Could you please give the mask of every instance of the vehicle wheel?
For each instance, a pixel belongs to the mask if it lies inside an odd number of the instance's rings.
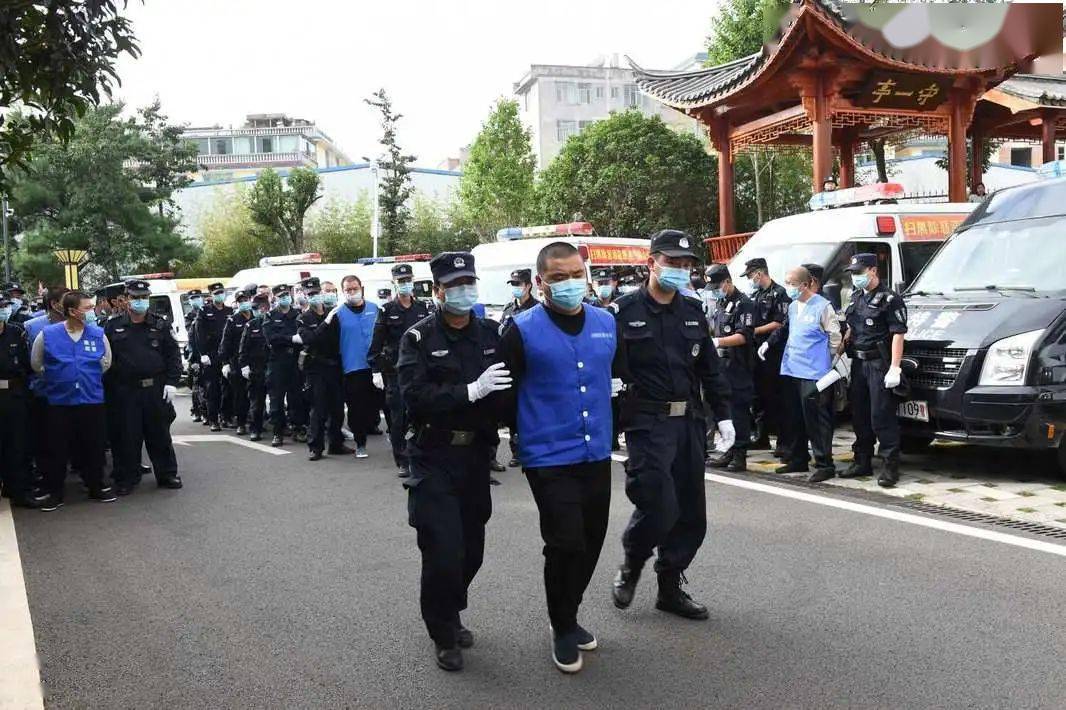
[[[901,452],[909,454],[913,454],[925,452],[934,439],[932,436],[914,435],[901,435]]]

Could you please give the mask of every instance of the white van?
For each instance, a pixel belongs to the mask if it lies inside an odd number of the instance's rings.
[[[171,322],[171,329],[183,353],[188,341],[188,333],[185,326],[185,315],[190,309],[184,294],[193,289],[206,289],[209,284],[224,281],[224,279],[215,277],[201,278],[173,278],[173,274],[153,274],[124,276],[123,281],[136,278],[147,280],[151,292],[150,301],[150,311],[166,318]]]

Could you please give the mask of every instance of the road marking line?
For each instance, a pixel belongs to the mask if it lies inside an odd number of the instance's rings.
[[[33,631],[21,561],[16,538],[12,513],[7,499],[0,499],[0,679],[0,708],[15,710],[44,708],[43,694]]]
[[[188,445],[192,443],[207,443],[218,442],[229,443],[274,455],[285,455],[291,453],[291,451],[241,439],[233,436],[225,435],[212,435],[180,435],[172,437],[173,443],[177,445]]]

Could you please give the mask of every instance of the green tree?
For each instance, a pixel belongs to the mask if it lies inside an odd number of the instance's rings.
[[[603,235],[622,237],[645,235],[666,227],[686,230],[695,235],[703,234],[715,228],[716,216],[715,163],[695,136],[671,131],[658,116],[648,118],[636,111],[627,111],[598,122],[569,139],[554,160],[542,173],[537,188],[540,219],[549,222],[567,222],[578,212]]]
[[[4,189],[13,166],[26,167],[32,144],[50,135],[69,140],[75,132],[76,119],[110,93],[118,78],[114,67],[116,59],[124,53],[137,58],[140,54],[130,21],[119,14],[126,6],[126,0],[56,0],[44,1],[21,0],[5,3],[0,15],[0,189]],[[21,107],[21,111],[11,112],[14,107]]]
[[[193,143],[182,139],[183,126],[170,123],[167,116],[162,112],[160,101],[157,96],[152,104],[139,110],[135,123],[145,136],[132,171],[143,186],[145,202],[155,206],[160,217],[173,213],[176,208],[173,198],[174,193],[192,183],[191,173],[197,170],[197,149]]]
[[[371,235],[372,209],[371,197],[365,190],[354,203],[332,199],[328,201],[308,219],[308,246],[310,250],[321,254],[326,263],[348,263],[372,255]]]
[[[58,274],[51,251],[59,247],[85,249],[99,278],[117,279],[123,273],[167,270],[173,261],[194,259],[196,248],[176,233],[174,218],[159,215],[153,208],[153,191],[146,191],[133,165],[146,152],[146,135],[135,122],[120,119],[121,103],[91,109],[75,123],[75,130],[68,141],[46,136],[38,145],[25,173],[18,173],[11,185],[12,207],[19,216],[24,235],[14,262],[24,278],[54,282]]]
[[[464,165],[458,193],[459,206],[463,214],[463,222],[475,232],[481,241],[490,240],[497,230],[505,226],[523,224],[534,205],[534,180],[535,158],[532,151],[530,132],[520,123],[518,102],[511,100],[499,99],[471,146],[469,158]]]
[[[408,202],[413,190],[409,165],[416,160],[415,156],[403,153],[397,141],[396,125],[403,114],[395,113],[386,91],[382,88],[364,102],[378,109],[381,115],[382,137],[379,142],[385,149],[385,156],[378,161],[378,169],[383,174],[378,195],[381,230],[381,243],[378,248],[385,254],[393,254],[397,244],[407,231],[410,214]]]
[[[185,276],[216,276],[232,274],[242,269],[254,267],[262,257],[284,253],[288,246],[286,239],[272,230],[257,224],[253,218],[245,194],[219,193],[205,210],[199,223],[199,237],[203,247],[201,258],[181,272]]]
[[[810,153],[802,150],[761,150],[740,153],[735,158],[735,208],[736,230],[740,232],[755,231],[767,221],[807,210],[807,203],[811,196],[811,181],[812,163]]]
[[[764,43],[776,33],[779,23],[790,3],[786,0],[727,0],[720,5],[719,13],[712,18],[711,32],[707,40],[707,65],[712,66],[725,63],[760,51]]]
[[[272,169],[266,169],[259,174],[252,188],[247,194],[247,204],[254,222],[270,230],[284,241],[286,253],[303,253],[305,249],[304,219],[309,208],[321,197],[319,177],[314,170],[307,168],[295,168],[290,171],[284,184],[277,172]]]
[[[471,230],[464,229],[456,224],[455,218],[459,210],[457,202],[453,200],[439,199],[415,190],[412,199],[411,215],[408,233],[397,249],[401,253],[423,253],[436,254],[446,251],[462,251],[469,250],[478,243],[478,236]]]

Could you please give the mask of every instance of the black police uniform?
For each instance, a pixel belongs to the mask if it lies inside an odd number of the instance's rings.
[[[467,589],[482,564],[486,524],[491,515],[490,464],[499,441],[497,430],[499,402],[495,393],[473,403],[469,402],[467,385],[476,381],[486,368],[498,360],[499,323],[471,315],[469,323],[461,329],[451,328],[440,310],[413,326],[401,339],[397,369],[401,392],[410,422],[412,434],[407,446],[412,475],[403,482],[409,493],[408,508],[409,524],[417,530],[418,545],[422,555],[421,610],[429,634],[440,649],[454,649],[459,641],[460,612],[467,607]],[[448,280],[448,275],[473,273],[474,257],[467,253],[445,253],[431,261],[435,281]]]
[[[279,444],[287,422],[295,431],[306,424],[302,419],[302,407],[300,403],[302,388],[298,375],[297,364],[299,350],[292,338],[297,334],[299,310],[291,307],[284,311],[279,306],[268,313],[263,324],[263,332],[266,338],[269,352],[267,366],[267,388],[269,396],[269,414],[275,442]],[[288,289],[280,290],[275,287],[275,294],[288,293]]]
[[[185,353],[185,357],[188,364],[189,384],[191,392],[191,413],[194,422],[206,421],[206,413],[204,405],[202,367],[200,361],[200,356],[195,329],[196,321],[201,309],[191,308],[184,316],[185,326],[188,338]],[[200,290],[192,290],[186,294],[187,298],[202,297]]]
[[[386,405],[389,411],[389,433],[395,464],[402,469],[408,468],[406,451],[407,417],[400,392],[396,368],[401,338],[406,331],[429,315],[429,308],[425,303],[411,297],[411,305],[405,308],[396,297],[382,306],[375,323],[371,344],[368,353],[368,361],[374,371],[381,372],[385,390]],[[391,270],[395,279],[413,278],[413,270],[409,264],[399,264]]]
[[[736,434],[735,443],[731,451],[713,463],[718,466],[728,466],[740,470],[746,469],[746,453],[750,443],[751,425],[750,409],[754,394],[754,306],[753,301],[735,287],[732,293],[717,301],[713,319],[713,329],[715,337],[722,338],[738,334],[744,335],[745,345],[719,348],[723,371],[731,387],[730,410]]]
[[[237,310],[226,320],[217,354],[220,366],[229,365],[230,370],[228,380],[232,398],[232,414],[239,434],[243,434],[246,429],[249,409],[248,390],[248,382],[241,376],[238,361],[238,351],[243,331],[252,320],[252,312],[241,312]],[[246,288],[243,292],[250,299],[254,292],[248,292]]]
[[[233,312],[228,306],[216,306],[213,301],[204,305],[196,319],[195,331],[198,349],[201,359],[205,354],[210,358],[210,364],[203,366],[204,393],[206,401],[206,418],[213,430],[219,430],[223,391],[222,390],[221,363],[218,359],[217,354],[226,322]],[[213,292],[222,288],[222,284],[212,284],[208,290]]]
[[[17,325],[21,325],[27,321],[32,317],[32,312],[25,300],[25,292],[19,284],[14,282],[10,282],[0,287],[0,292],[4,297],[11,298],[17,298],[23,302],[18,308],[12,308],[12,312],[7,322]],[[16,291],[21,295],[15,296]]]
[[[506,305],[502,313],[500,331],[502,335],[517,314],[535,307],[539,302],[529,293],[524,301],[514,299]],[[512,285],[525,284],[531,284],[531,269],[519,269],[511,272],[508,283]],[[508,441],[511,457],[508,466],[515,467],[519,465],[517,442],[517,428],[510,428],[510,437]],[[613,440],[617,441],[617,434]]]
[[[717,353],[711,345],[707,321],[700,301],[675,293],[669,305],[656,302],[645,285],[638,291],[621,296],[611,307],[621,328],[625,364],[621,368],[627,389],[621,412],[621,428],[625,434],[629,457],[626,466],[626,494],[636,507],[623,535],[624,563],[615,582],[615,605],[627,606],[629,601],[619,601],[619,588],[628,587],[630,595],[645,562],[658,547],[659,603],[672,608],[693,603],[680,589],[680,576],[692,561],[706,534],[704,394],[717,421],[729,419],[729,383],[720,372]],[[651,253],[694,256],[688,247],[691,239],[679,231],[665,230],[653,237]]]
[[[309,391],[310,409],[307,441],[310,452],[319,455],[328,448],[328,454],[352,453],[345,447],[342,429],[344,414],[344,394],[343,379],[338,340],[326,336],[325,330],[321,328],[330,309],[313,305],[298,317],[298,332],[303,343],[303,371],[305,378],[305,386]],[[313,277],[301,283],[306,292],[310,290],[317,294],[320,288],[320,281]]]
[[[893,393],[884,387],[884,378],[890,366],[891,344],[894,335],[907,333],[907,312],[903,298],[881,282],[871,291],[855,289],[845,315],[849,336],[849,350],[853,355],[849,393],[856,439],[853,445],[856,470],[852,474],[871,475],[875,437],[879,442],[887,477],[893,484],[898,478],[900,447],[900,430],[897,414],[898,402]]]
[[[263,431],[266,402],[266,378],[268,355],[268,347],[264,331],[265,316],[256,315],[243,330],[238,348],[238,364],[241,369],[248,367],[250,371],[247,383],[249,406],[249,431],[251,440],[258,441]]]
[[[757,397],[755,404],[755,419],[760,425],[760,444],[766,444],[770,433],[778,434],[777,449],[787,450],[788,434],[782,427],[780,388],[781,384],[780,367],[783,354],[783,345],[778,346],[772,345],[765,355],[765,360],[757,359],[754,364],[754,378]],[[771,280],[770,286],[756,290],[752,297],[755,311],[755,328],[773,322],[784,323],[791,300],[782,286]],[[746,269],[766,268],[765,259],[754,259],[746,262]],[[753,345],[756,350],[768,339],[769,335],[756,335]]]
[[[112,451],[114,462],[114,479],[117,489],[129,490],[139,482],[142,445],[147,450],[157,482],[168,487],[178,487],[177,462],[168,426],[173,419],[172,406],[163,399],[163,385],[178,386],[181,374],[181,361],[179,349],[166,318],[148,312],[141,323],[134,322],[130,314],[124,313],[108,320],[104,330],[112,350],[112,364],[108,373],[112,381],[112,392],[121,430],[117,443],[118,449]],[[146,291],[148,284],[139,282]]]
[[[0,419],[3,423],[0,427],[0,481],[3,485],[3,495],[8,498],[16,505],[30,505],[32,500],[30,479],[27,467],[28,458],[26,448],[28,434],[29,404],[28,378],[31,373],[29,345],[25,331],[21,325],[8,321],[0,334]]]

